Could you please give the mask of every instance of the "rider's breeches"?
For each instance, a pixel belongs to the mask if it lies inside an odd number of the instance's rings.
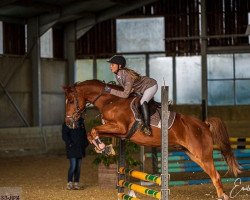
[[[140,101],[141,106],[145,100],[147,103],[154,97],[154,96],[158,89],[158,85],[157,84],[145,90],[142,97]]]

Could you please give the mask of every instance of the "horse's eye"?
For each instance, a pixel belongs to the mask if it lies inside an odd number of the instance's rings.
[[[71,99],[67,99],[66,102],[66,104],[72,104],[73,102],[73,100]]]

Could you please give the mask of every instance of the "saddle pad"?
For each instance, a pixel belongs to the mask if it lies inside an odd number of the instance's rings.
[[[154,113],[150,116],[150,123],[151,125],[156,127],[161,128],[161,107],[156,107],[158,108],[153,108],[156,110],[152,110],[152,108],[149,108],[150,112]],[[132,101],[130,105],[130,106],[135,118],[137,121],[141,121],[141,116],[140,112],[138,108],[139,102],[139,98],[135,97]],[[168,129],[170,129],[173,124],[175,119],[176,113],[172,111],[168,111]],[[150,104],[149,105],[150,107]]]
[[[160,113],[159,115],[157,111],[155,114],[151,116],[150,120],[150,124],[153,126],[160,128],[161,128],[161,120]],[[174,122],[176,114],[176,112],[172,111],[168,111],[168,128],[169,130],[172,126]]]

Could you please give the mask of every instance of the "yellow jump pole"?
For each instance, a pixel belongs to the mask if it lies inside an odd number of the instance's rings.
[[[123,193],[119,193],[121,194],[118,194],[118,199],[121,200],[141,200],[139,198],[133,197],[130,196]]]
[[[250,142],[250,138],[248,137],[245,138],[241,137],[230,137],[230,141],[233,142]]]
[[[159,199],[161,198],[161,193],[157,191],[150,189],[147,188],[139,185],[127,182],[123,180],[120,180],[119,182],[119,186],[121,187],[125,187],[135,191],[136,192],[143,194]]]
[[[156,183],[159,185],[161,184],[161,180],[160,177],[149,174],[142,172],[134,170],[125,169],[124,167],[120,167],[119,170],[119,172],[123,174],[127,174],[131,176],[132,177],[142,180],[151,182]]]

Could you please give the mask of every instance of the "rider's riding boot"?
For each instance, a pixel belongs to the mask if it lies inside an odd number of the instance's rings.
[[[151,135],[150,120],[149,111],[148,104],[145,100],[144,102],[141,106],[142,113],[143,117],[144,123],[141,129],[141,131],[145,133],[147,135]]]

